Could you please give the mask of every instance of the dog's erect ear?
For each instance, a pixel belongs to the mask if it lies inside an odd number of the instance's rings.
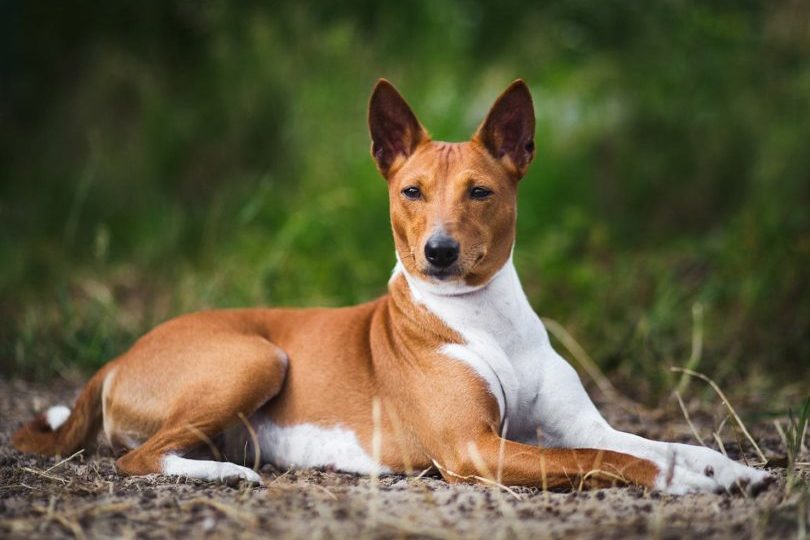
[[[381,173],[387,178],[411,155],[420,144],[429,140],[429,136],[405,101],[391,83],[384,79],[380,79],[375,86],[369,103],[368,122],[372,141],[371,152]]]
[[[527,86],[522,80],[518,79],[511,84],[498,98],[491,108],[486,118],[472,139],[484,145],[491,155],[502,162],[509,171],[519,179],[523,176],[534,156],[535,150],[534,144],[535,118],[531,95]]]

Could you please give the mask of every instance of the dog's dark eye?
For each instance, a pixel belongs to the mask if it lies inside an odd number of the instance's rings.
[[[401,192],[405,197],[411,200],[416,200],[421,198],[421,192],[419,188],[414,186],[405,187]]]
[[[477,186],[470,189],[470,197],[474,199],[485,199],[491,195],[493,191],[483,187]]]

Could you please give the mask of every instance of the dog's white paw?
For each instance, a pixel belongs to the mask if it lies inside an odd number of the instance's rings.
[[[246,467],[227,462],[219,462],[208,460],[194,460],[175,455],[168,455],[163,457],[163,473],[167,475],[183,476],[211,481],[217,481],[225,483],[237,483],[242,480],[256,484],[262,484],[261,477],[254,471]]]
[[[246,467],[226,462],[219,463],[220,469],[218,472],[218,479],[220,482],[227,483],[237,482],[241,480],[251,483],[257,484],[261,484],[261,477],[254,471]]]
[[[655,488],[666,493],[674,495],[682,495],[690,493],[708,492],[709,493],[719,491],[721,488],[718,482],[712,478],[694,472],[690,469],[681,465],[676,464],[671,461],[657,463],[661,471],[656,479]]]
[[[666,445],[665,454],[655,461],[661,470],[656,486],[669,493],[685,493],[697,491],[745,491],[751,493],[755,492],[766,486],[771,478],[768,473],[736,462],[709,448],[673,443]]]

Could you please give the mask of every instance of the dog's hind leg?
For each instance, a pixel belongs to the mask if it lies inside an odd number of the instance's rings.
[[[240,423],[280,391],[286,373],[287,355],[271,342],[258,336],[227,335],[214,336],[216,343],[209,347],[194,347],[196,369],[179,374],[184,380],[170,383],[172,395],[166,397],[168,409],[159,426],[143,444],[118,459],[117,466],[124,475],[142,475],[156,473],[222,481],[245,479],[254,482],[260,482],[258,474],[248,468],[231,463],[184,458],[188,452],[208,443],[230,427]],[[119,392],[127,393],[126,382],[122,380]],[[126,430],[116,417],[111,422]],[[116,372],[116,378],[127,375]]]

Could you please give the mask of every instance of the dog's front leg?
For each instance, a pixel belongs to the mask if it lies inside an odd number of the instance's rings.
[[[447,446],[440,463],[436,463],[443,477],[449,482],[494,481],[504,485],[541,487],[545,489],[563,488],[576,489],[631,484],[653,488],[659,469],[650,461],[610,450],[542,448],[506,440],[491,431],[485,431],[465,441],[458,440]]]
[[[599,448],[621,452],[652,461],[659,467],[660,471],[655,484],[657,488],[673,493],[714,490],[730,490],[736,487],[754,490],[765,484],[769,478],[767,473],[735,462],[711,449],[691,445],[654,441],[613,429],[597,410],[587,394],[575,370],[549,346],[545,346],[540,363],[540,385],[534,412],[535,419],[549,445],[567,448],[584,447]]]

